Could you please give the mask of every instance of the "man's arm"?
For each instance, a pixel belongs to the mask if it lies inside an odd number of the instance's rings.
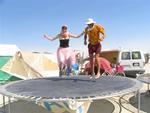
[[[105,33],[101,33],[100,40],[103,41],[106,36]]]
[[[100,40],[103,41],[106,36],[104,27],[101,25],[99,25],[100,29]]]
[[[87,45],[87,34],[85,32],[84,37],[84,45]]]

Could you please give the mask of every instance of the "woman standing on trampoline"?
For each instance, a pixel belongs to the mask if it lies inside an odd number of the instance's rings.
[[[61,32],[54,37],[51,37],[46,34],[44,34],[44,38],[45,38],[51,41],[58,39],[59,39],[60,45],[58,49],[57,50],[57,58],[59,66],[59,77],[63,76],[62,75],[62,72],[65,67],[67,66],[67,76],[69,76],[71,71],[71,67],[74,63],[75,65],[76,57],[75,59],[75,54],[69,47],[69,39],[72,38],[78,38],[84,34],[82,32],[81,34],[76,36],[69,33],[67,29],[67,26],[65,25],[64,24],[61,28]]]

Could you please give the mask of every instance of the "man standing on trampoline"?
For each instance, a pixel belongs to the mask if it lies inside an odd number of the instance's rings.
[[[93,64],[94,66],[93,61],[94,54],[95,52],[95,57],[97,64],[98,68],[98,72],[95,76],[95,80],[96,79],[100,77],[100,66],[99,57],[101,50],[101,43],[99,42],[103,41],[103,40],[105,37],[105,31],[103,26],[96,23],[95,22],[93,19],[89,18],[86,23],[87,25],[87,27],[85,29],[84,34],[85,32],[84,37],[84,44],[87,45],[87,35],[89,40],[88,49],[88,51],[90,59],[91,73],[91,77],[89,78],[93,78],[94,76],[94,68]]]

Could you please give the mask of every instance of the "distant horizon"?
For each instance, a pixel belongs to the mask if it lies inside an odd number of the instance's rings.
[[[13,47],[16,49],[23,52],[29,52],[38,53],[51,54],[56,54],[57,50],[52,51],[40,50],[42,51],[38,50],[24,50],[18,47],[17,45],[13,44],[0,44],[0,51],[2,46],[3,46],[7,47],[6,46],[8,46],[6,49],[6,51],[9,49],[8,47],[13,46],[11,47],[15,46],[17,47]],[[102,52],[107,51],[114,51],[118,50],[125,51],[140,51],[144,54],[150,54],[150,52],[146,52],[136,49],[129,50],[129,49],[114,48],[113,48],[105,48],[107,49],[103,49]],[[76,49],[71,49],[77,52],[80,52],[82,54],[83,52],[85,56],[88,56],[88,51],[84,51]],[[3,52],[5,49],[3,50],[2,48]],[[11,52],[10,49],[9,51]],[[0,53],[1,55],[1,51]],[[4,53],[6,54],[6,52]]]

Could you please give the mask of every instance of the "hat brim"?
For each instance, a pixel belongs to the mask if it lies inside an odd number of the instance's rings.
[[[86,22],[87,25],[95,23],[94,21],[92,22]]]

